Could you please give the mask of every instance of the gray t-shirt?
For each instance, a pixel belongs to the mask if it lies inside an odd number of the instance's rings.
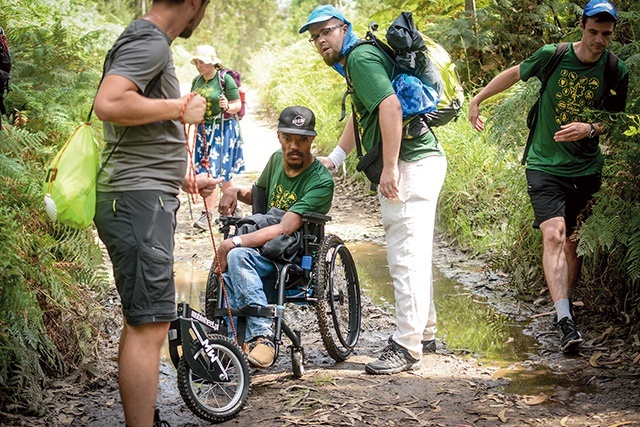
[[[102,153],[103,163],[124,132],[124,136],[99,177],[98,190],[102,192],[115,191],[156,190],[177,195],[187,168],[187,153],[183,126],[177,119],[129,127],[104,123],[104,132],[105,146]],[[139,91],[150,98],[180,98],[180,91],[170,48],[171,41],[163,31],[150,21],[142,19],[131,23],[117,40],[110,52],[114,52],[107,64],[107,75],[117,75],[127,78],[138,86]],[[153,80],[161,73],[159,79]]]

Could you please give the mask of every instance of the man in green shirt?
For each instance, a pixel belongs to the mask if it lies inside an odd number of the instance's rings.
[[[383,166],[378,189],[378,194],[387,243],[387,260],[395,291],[397,327],[380,356],[365,366],[365,372],[372,374],[389,374],[419,369],[423,351],[433,351],[435,347],[436,315],[433,301],[432,268],[433,237],[437,200],[445,177],[447,164],[443,149],[427,125],[418,132],[407,137],[404,132],[401,105],[391,83],[398,73],[390,59],[378,48],[370,44],[358,44],[349,21],[332,5],[317,6],[299,32],[310,32],[310,41],[327,64],[343,75],[348,75],[352,89],[351,98],[362,129],[362,144],[367,151],[382,141]],[[330,169],[337,167],[355,146],[354,119],[353,115],[349,120],[336,147],[328,157],[320,160]]]
[[[606,76],[607,81],[615,81],[616,85],[610,88],[610,93],[605,93],[605,70],[610,53],[607,49],[613,35],[617,20],[617,11],[613,4],[605,0],[592,0],[585,7],[580,25],[582,36],[580,41],[570,44],[548,81],[546,88],[541,95],[538,110],[538,119],[533,129],[532,142],[526,157],[528,190],[535,216],[534,226],[543,232],[543,267],[547,283],[556,311],[556,321],[562,332],[561,347],[563,352],[570,353],[584,341],[575,324],[569,298],[571,290],[578,280],[581,263],[576,251],[578,242],[569,238],[574,231],[578,216],[600,188],[603,158],[599,145],[599,136],[604,130],[604,124],[586,121],[583,117],[588,108],[617,112],[625,109],[628,83],[628,70],[624,62],[618,61],[616,76]],[[531,76],[543,80],[545,66],[555,53],[556,45],[545,45],[522,63],[500,73],[471,101],[468,116],[473,127],[481,132],[485,126],[479,115],[479,105],[486,99],[507,89],[520,80],[527,81]]]
[[[257,186],[265,189],[267,198],[267,209],[276,208],[286,211],[279,223],[224,240],[218,249],[218,256],[231,307],[254,306],[266,306],[269,299],[264,290],[273,290],[277,267],[273,260],[261,255],[259,249],[266,243],[283,234],[290,235],[302,227],[302,214],[306,212],[327,213],[331,207],[334,185],[331,173],[311,154],[311,145],[316,135],[314,114],[310,109],[300,106],[284,108],[278,120],[278,137],[282,148],[272,155],[257,182]],[[271,319],[260,317],[248,317],[244,340],[252,346],[247,358],[254,367],[265,368],[274,363],[275,350]],[[225,191],[219,204],[219,213],[229,215],[235,211],[238,200],[251,206],[253,197],[252,188],[231,187]]]

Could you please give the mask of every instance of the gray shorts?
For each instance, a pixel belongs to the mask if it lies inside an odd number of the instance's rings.
[[[94,220],[100,238],[106,246],[112,263],[116,286],[120,296],[124,316],[128,324],[132,326],[155,322],[168,322],[176,319],[175,289],[173,267],[174,234],[176,226],[176,214],[179,207],[179,201],[176,196],[156,191],[132,191],[122,192],[98,193]]]

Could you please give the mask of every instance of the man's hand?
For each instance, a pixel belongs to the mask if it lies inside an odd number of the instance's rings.
[[[195,178],[195,185],[193,185],[193,181],[191,177],[184,177],[182,184],[182,188],[185,192],[190,193],[195,189],[204,198],[206,198],[216,191],[223,179],[222,177],[218,178],[214,178],[210,177],[207,173],[200,173]]]
[[[557,142],[571,142],[580,140],[585,138],[589,136],[591,130],[591,126],[587,123],[578,122],[575,122],[564,125],[562,125],[560,130],[554,134],[554,140]]]
[[[332,171],[336,169],[335,165],[334,164],[329,157],[316,157],[328,170]]]
[[[239,188],[235,187],[231,187],[225,190],[220,200],[218,206],[218,212],[222,215],[228,216],[233,214],[235,212],[238,202],[238,194]]]
[[[479,108],[479,104],[474,97],[469,106],[468,118],[473,128],[478,131],[483,131],[485,128],[484,121],[480,115]]]
[[[379,185],[379,190],[383,196],[389,199],[397,199],[399,190],[398,187],[399,171],[396,163],[392,168],[387,167],[383,167]]]
[[[204,118],[204,114],[206,110],[206,99],[200,95],[196,95],[190,98],[191,94],[188,94],[180,98],[181,103],[184,109],[180,117],[184,123],[193,124],[197,124],[202,122]]]
[[[235,248],[235,246],[231,240],[231,237],[222,241],[217,250],[217,259],[218,263],[217,268],[217,272],[223,273],[223,272],[227,271],[228,266],[227,259],[227,255],[231,250]]]

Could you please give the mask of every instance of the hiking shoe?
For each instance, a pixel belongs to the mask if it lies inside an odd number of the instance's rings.
[[[421,360],[413,358],[406,349],[396,343],[390,337],[389,343],[384,349],[382,353],[378,359],[365,365],[365,371],[370,374],[378,375],[399,373],[404,371],[417,370],[421,367]]]
[[[159,409],[155,409],[153,427],[171,427],[169,423],[165,421],[160,419],[159,413]]]
[[[577,349],[584,340],[579,332],[576,327],[575,322],[567,317],[563,317],[557,324],[560,328],[562,332],[561,345],[561,349],[565,354],[570,353]]]
[[[275,345],[271,340],[265,337],[258,337],[255,345],[249,353],[247,357],[249,362],[255,367],[260,368],[268,368],[274,363],[275,357]]]
[[[207,219],[207,212],[209,216],[209,220],[213,218],[213,213],[211,212],[202,211],[201,216],[197,221],[193,223],[193,227],[202,230],[206,231],[209,230],[209,223]]]
[[[558,326],[558,317],[557,313],[555,313],[552,322],[552,329],[556,329]],[[570,300],[570,314],[572,318],[574,321],[575,323],[576,317],[574,311],[574,306],[572,302]]]
[[[425,340],[421,341],[422,347],[422,353],[424,354],[431,353],[435,353],[436,351],[436,343],[435,339],[431,339],[433,340]]]

